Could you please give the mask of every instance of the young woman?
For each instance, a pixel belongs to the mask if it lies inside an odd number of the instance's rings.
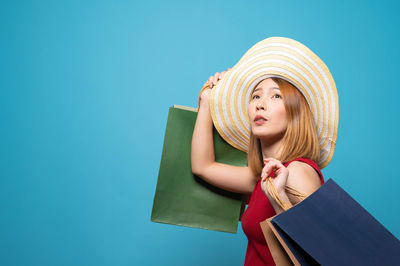
[[[271,52],[271,43],[284,43],[272,49],[286,52],[292,44],[293,51],[304,46],[293,40],[282,38],[269,38],[251,48],[233,69],[211,76],[207,82],[208,88],[202,89],[198,113],[192,140],[191,164],[193,173],[213,185],[226,190],[251,195],[248,207],[242,217],[242,228],[248,239],[248,244],[245,261],[245,265],[275,265],[259,224],[269,217],[284,211],[269,192],[266,181],[267,177],[272,176],[272,183],[285,206],[290,207],[298,203],[299,199],[286,192],[285,187],[289,187],[307,196],[319,188],[325,182],[317,162],[325,166],[332,155],[337,133],[337,112],[332,116],[327,112],[319,114],[316,110],[324,110],[320,95],[324,94],[320,88],[315,87],[310,90],[311,84],[315,84],[324,77],[315,71],[308,76],[306,72],[303,80],[308,80],[308,84],[298,82],[295,87],[290,81],[297,82],[294,77],[299,76],[299,67],[308,68],[303,64],[295,65],[292,54],[285,57],[291,64],[293,75],[286,75],[288,68],[279,73],[276,69],[286,65],[277,60],[268,56],[277,56],[277,52]],[[243,147],[242,143],[246,143],[248,158],[247,167],[238,167],[215,162],[212,133],[213,121],[220,133],[230,143],[239,148]],[[228,126],[223,130],[224,120],[216,115],[225,101],[227,107],[219,112],[229,113],[229,102],[239,104],[245,99],[247,110],[249,137],[246,142],[246,135],[236,126]],[[228,88],[230,83],[234,88],[232,93],[220,93],[221,97],[217,100],[219,91],[214,92],[212,88],[219,85],[219,89]],[[253,82],[242,86],[243,93],[235,93],[235,85],[252,78]],[[233,111],[226,116],[226,120],[233,116],[235,122],[241,118],[238,112]],[[320,101],[310,98],[308,101],[298,87],[303,89],[308,97],[320,97]],[[330,153],[321,157],[321,147],[326,151],[328,146]],[[249,64],[254,66],[253,77],[249,69]],[[332,105],[337,107],[337,98],[328,107]],[[222,100],[232,95],[232,101]],[[318,130],[317,125],[321,125],[326,130]],[[261,69],[260,64],[265,64],[264,73]],[[247,70],[242,78],[237,76]],[[333,123],[325,122],[333,117]],[[228,72],[230,77],[222,79]],[[314,107],[314,115],[309,105]],[[331,130],[332,134],[322,134]],[[256,61],[263,56],[263,61]],[[317,124],[321,118],[322,124]],[[234,82],[235,77],[240,81]],[[330,129],[331,124],[336,126]],[[273,69],[273,75],[269,69]]]

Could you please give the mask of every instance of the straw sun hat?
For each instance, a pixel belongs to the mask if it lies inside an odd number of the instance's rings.
[[[320,58],[304,45],[292,39],[280,37],[271,37],[259,42],[249,49],[234,67],[228,71],[212,90],[210,97],[210,111],[214,125],[223,139],[237,149],[247,152],[249,143],[250,127],[247,111],[251,93],[254,88],[261,80],[271,77],[277,77],[287,80],[297,88],[304,96],[313,114],[321,150],[321,155],[317,163],[321,169],[328,165],[333,155],[337,137],[338,121],[338,97],[336,87],[330,71]]]

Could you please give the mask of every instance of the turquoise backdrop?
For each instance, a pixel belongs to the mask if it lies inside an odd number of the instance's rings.
[[[169,107],[175,104],[196,107],[198,91],[211,74],[233,66],[252,45],[266,37],[281,36],[293,38],[307,45],[325,61],[333,74],[339,94],[340,115],[337,147],[332,162],[323,171],[325,178],[333,178],[399,239],[400,235],[399,171],[400,127],[398,115],[399,100],[400,22],[398,1],[156,1],[76,1],[4,1],[0,2],[0,220],[0,265],[243,265],[247,242],[240,226],[237,235],[149,222],[161,156],[165,126]]]

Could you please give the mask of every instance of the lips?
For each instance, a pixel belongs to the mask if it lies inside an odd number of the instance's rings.
[[[268,121],[266,118],[260,115],[257,115],[254,120],[256,122],[264,122]]]

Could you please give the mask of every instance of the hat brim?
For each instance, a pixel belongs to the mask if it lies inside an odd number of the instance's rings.
[[[264,79],[271,77],[280,77],[290,82],[303,94],[313,114],[318,136],[321,152],[320,158],[317,162],[320,168],[324,168],[331,160],[334,152],[337,136],[339,114],[337,89],[330,71],[320,58],[304,45],[292,39],[280,37],[271,37],[260,42],[250,48],[234,67],[226,73],[213,89],[210,96],[210,110],[213,122],[220,135],[232,146],[247,153],[250,134],[250,126],[247,111],[251,92],[258,83]]]

